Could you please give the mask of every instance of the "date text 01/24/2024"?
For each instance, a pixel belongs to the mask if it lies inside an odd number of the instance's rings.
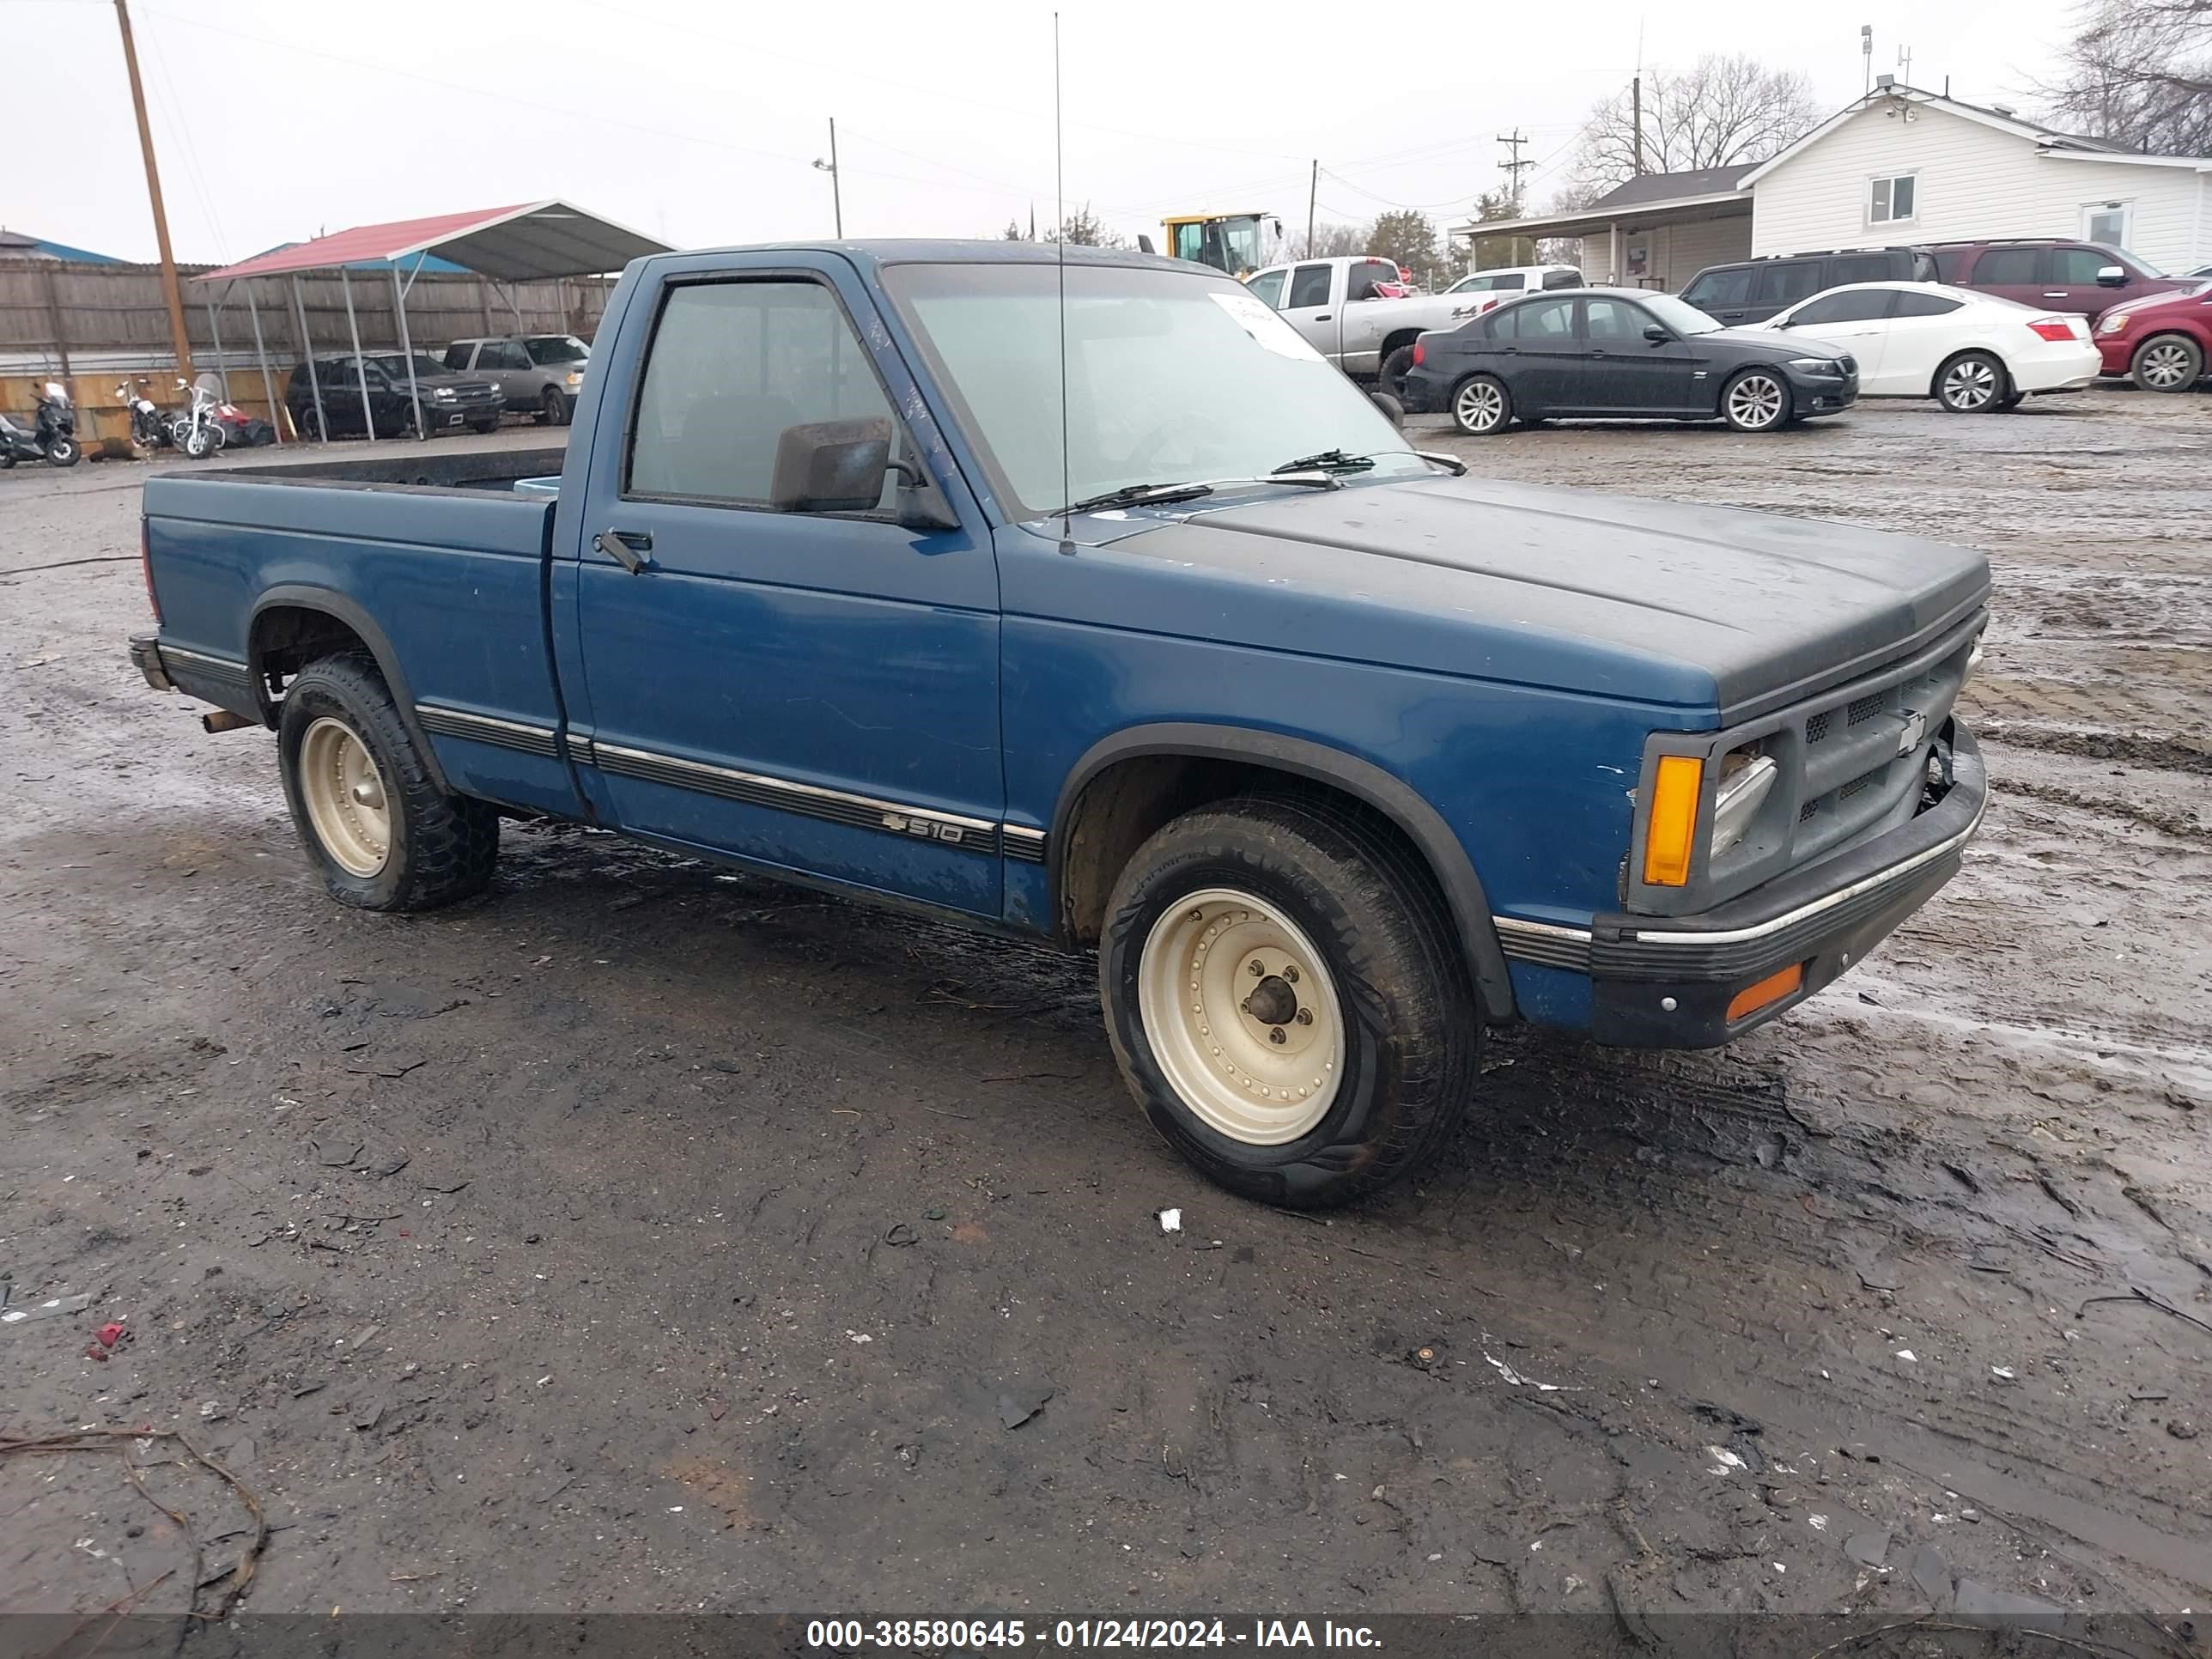
[[[1159,1649],[1221,1647],[1374,1649],[1381,1644],[1370,1626],[1301,1620],[1255,1619],[1248,1629],[1233,1628],[1224,1620],[1121,1619],[1037,1621],[1020,1620],[878,1620],[839,1619],[810,1621],[806,1630],[806,1645],[832,1652],[858,1652],[872,1649],[933,1651],[1036,1646],[1057,1649]]]

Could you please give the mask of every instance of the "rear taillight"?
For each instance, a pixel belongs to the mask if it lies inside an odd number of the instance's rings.
[[[151,570],[149,532],[147,520],[142,517],[141,526],[141,554],[142,573],[151,611],[156,626],[161,626],[163,620]]]
[[[2032,319],[2027,325],[2038,337],[2047,342],[2063,342],[2077,337],[2072,319],[2051,316]]]
[[[1425,363],[1425,348],[1422,343],[1417,340],[1413,346],[1412,361],[1416,367]]]

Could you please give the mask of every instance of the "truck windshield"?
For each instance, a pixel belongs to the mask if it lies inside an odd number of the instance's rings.
[[[884,282],[916,333],[933,373],[982,447],[995,489],[1022,517],[1044,517],[1061,506],[1133,484],[1264,476],[1287,459],[1334,449],[1376,459],[1369,477],[1419,474],[1429,470],[1370,402],[1261,301],[1228,279],[1140,267],[1071,265],[1065,270],[1067,466],[1062,467],[1060,271],[1043,264],[912,264],[889,268]]]
[[[590,348],[585,342],[573,336],[530,337],[523,343],[533,365],[548,366],[589,360]]]

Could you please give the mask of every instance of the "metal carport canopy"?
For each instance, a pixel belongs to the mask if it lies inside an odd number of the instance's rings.
[[[416,436],[425,438],[413,349],[406,322],[404,295],[424,260],[434,254],[499,283],[597,275],[619,270],[634,258],[671,251],[665,244],[556,199],[355,228],[270,252],[204,274],[195,281],[225,284],[246,278],[262,376],[275,420],[274,394],[251,278],[289,276],[304,363],[309,373],[319,434],[327,441],[328,423],[297,278],[305,272],[337,269],[343,289],[364,424],[370,440],[377,436],[348,270],[359,264],[382,264],[389,268]],[[402,281],[401,264],[411,258],[416,268]],[[209,301],[212,320],[220,296]]]
[[[508,282],[600,274],[618,270],[633,258],[669,251],[667,245],[556,199],[350,228],[262,254],[197,277],[202,283],[298,274],[370,261],[392,263],[430,252],[495,280]]]

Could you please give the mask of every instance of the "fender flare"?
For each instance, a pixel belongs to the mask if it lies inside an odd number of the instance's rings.
[[[1115,763],[1146,756],[1172,755],[1261,764],[1342,790],[1379,812],[1404,833],[1425,860],[1441,885],[1485,1014],[1495,1023],[1515,1018],[1516,1006],[1509,970],[1485,891],[1462,844],[1433,806],[1407,782],[1370,762],[1313,740],[1244,727],[1162,721],[1125,728],[1096,742],[1067,773],[1054,804],[1046,861],[1056,912],[1076,803],[1092,780]]]
[[[364,642],[394,696],[399,717],[431,779],[442,793],[454,794],[434,748],[417,719],[413,696],[396,653],[383,629],[358,602],[335,590],[304,584],[283,584],[265,590],[255,601],[248,623],[248,675],[264,723],[273,728],[276,722],[276,704],[269,696],[256,636],[262,615],[279,606],[321,612],[346,625]]]

